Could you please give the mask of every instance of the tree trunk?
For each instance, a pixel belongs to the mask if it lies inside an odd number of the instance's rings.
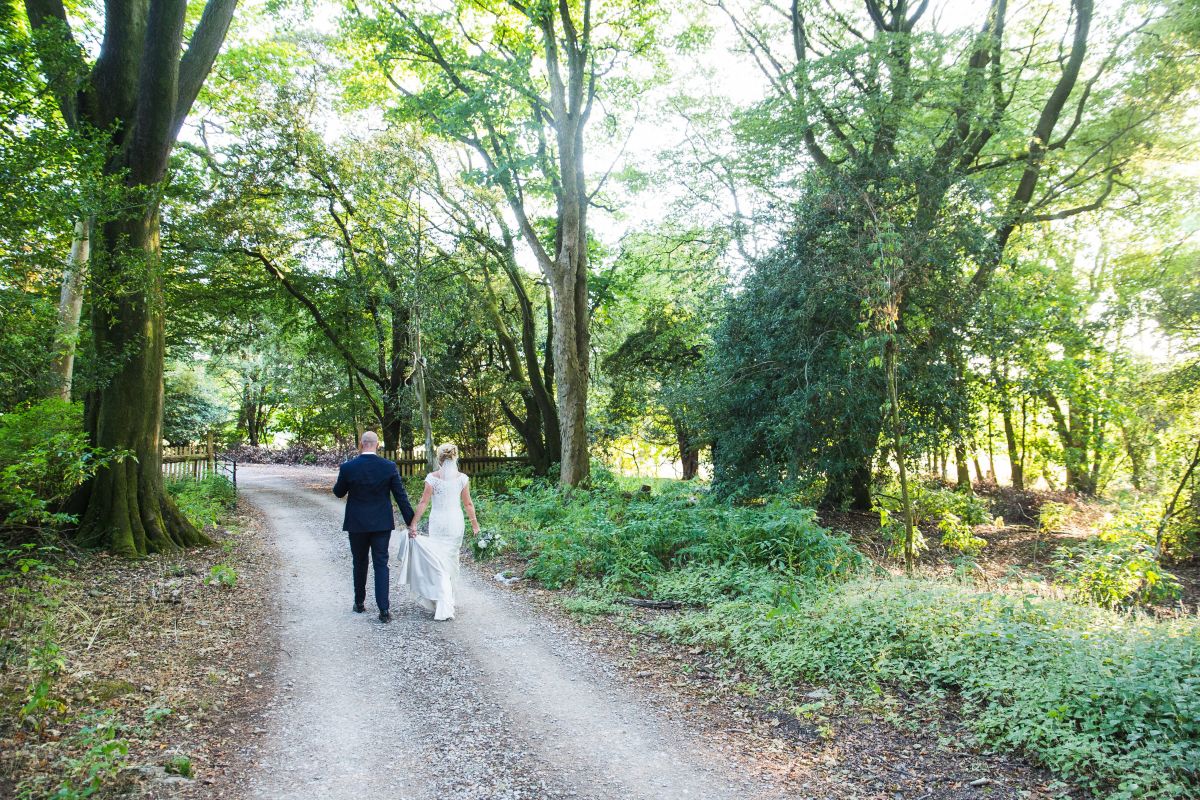
[[[56,353],[52,366],[54,379],[52,390],[54,395],[65,401],[70,401],[71,397],[74,359],[78,343],[87,267],[90,253],[90,234],[91,224],[89,220],[79,220],[75,223],[71,249],[61,283],[58,326],[56,338]]]
[[[573,269],[560,264],[559,269],[569,273],[553,280],[555,320],[553,339],[558,412],[561,445],[560,482],[565,486],[576,486],[586,481],[590,472],[590,458],[586,422],[588,381],[588,343],[587,330],[589,311],[586,299],[586,267],[584,261]],[[564,262],[570,257],[570,250],[564,245]]]
[[[414,358],[414,374],[413,387],[420,413],[427,466],[430,472],[436,471],[438,467],[433,439],[430,408],[427,389],[424,361],[421,342],[420,319],[418,314],[414,312],[411,317],[413,321],[413,330],[412,334]]]
[[[1006,402],[1001,405],[1001,409],[1007,452],[1010,461],[1011,477],[1011,485],[1019,491],[1023,491],[1025,487],[1023,455],[1018,446],[1015,428],[1013,422],[1011,404]]]
[[[88,432],[93,445],[133,455],[99,471],[85,487],[87,505],[78,530],[79,542],[131,557],[212,542],[186,520],[164,489],[161,465],[161,432],[165,338],[159,250],[157,205],[153,205],[138,219],[105,223],[102,230],[102,250],[92,269],[104,286],[121,286],[121,290],[108,293],[104,304],[96,304],[92,313],[92,333],[96,351],[114,365],[114,372],[88,398],[86,418]]]
[[[515,339],[502,315],[489,275],[485,275],[486,302],[485,307],[497,336],[509,379],[517,388],[525,413],[523,418],[503,400],[501,409],[521,439],[536,475],[548,475],[552,461],[549,457],[547,443],[558,442],[557,412],[545,388],[535,340],[536,330],[532,307],[514,260],[506,258],[511,254],[512,240],[506,231],[504,268],[518,300],[518,307],[521,319],[521,352],[519,353]]]
[[[697,476],[699,463],[699,447],[694,444],[692,437],[684,426],[676,422],[672,425],[675,429],[683,480],[692,480]]]
[[[113,157],[105,166],[106,175],[122,175],[132,209],[128,216],[105,223],[93,269],[92,333],[95,350],[108,372],[85,404],[86,427],[92,444],[133,455],[100,470],[81,490],[77,499],[86,504],[79,527],[80,540],[132,556],[210,541],[182,516],[162,486],[161,441],[165,339],[157,202],[166,173],[171,149],[222,45],[236,6],[236,0],[207,0],[184,53],[182,43],[188,4],[182,0],[152,0],[138,3],[105,3],[103,40],[89,79],[75,91],[60,93],[58,99],[65,123],[75,129],[84,121],[97,130],[110,131]],[[42,30],[53,24],[69,46],[56,50],[83,72],[87,69],[62,2],[51,0],[25,0],[31,29]],[[56,62],[43,65],[53,84],[64,64]]]
[[[962,442],[956,442],[954,445],[954,454],[956,470],[956,490],[970,491],[972,487],[968,468],[966,448]]]
[[[911,572],[915,565],[915,524],[909,492],[907,476],[906,456],[898,400],[896,343],[890,336],[885,346],[885,368],[887,373],[890,413],[892,428],[893,448],[897,462],[905,529],[904,554],[906,571]]]

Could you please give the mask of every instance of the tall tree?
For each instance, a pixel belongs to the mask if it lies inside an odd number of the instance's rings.
[[[561,450],[561,483],[572,487],[586,480],[590,471],[586,423],[589,376],[588,213],[597,187],[587,184],[584,136],[603,80],[633,54],[645,53],[653,45],[657,4],[613,2],[594,12],[593,2],[461,1],[442,11],[428,11],[416,2],[353,4],[349,24],[353,37],[365,43],[367,67],[379,68],[400,97],[402,113],[477,152],[486,164],[483,179],[501,188],[521,234],[551,289],[554,303],[553,350]],[[552,225],[540,225],[539,214],[546,198],[554,205]]]
[[[183,516],[163,490],[160,449],[163,409],[164,316],[159,235],[159,198],[172,147],[224,41],[237,0],[208,0],[184,51],[187,0],[129,0],[105,5],[103,36],[97,58],[80,85],[57,85],[61,112],[68,125],[84,124],[110,133],[110,156],[104,172],[121,176],[131,198],[125,213],[104,222],[91,238],[93,268],[91,334],[97,355],[106,365],[104,378],[86,400],[86,425],[93,445],[134,454],[103,469],[83,488],[80,539],[130,556],[208,541]],[[71,36],[70,22],[61,0],[25,0],[29,21],[34,30],[54,30],[67,42]],[[75,56],[82,62],[85,50],[78,46]]]
[[[1037,16],[1012,14],[1007,0],[991,0],[974,31],[940,31],[931,19],[928,1],[866,0],[842,6],[794,1],[785,8],[766,0],[716,2],[770,84],[769,97],[746,116],[740,128],[753,156],[791,166],[799,154],[824,178],[882,197],[876,182],[907,174],[911,192],[893,196],[906,206],[897,222],[912,234],[935,236],[947,210],[971,196],[986,243],[954,258],[957,275],[944,295],[901,305],[899,326],[910,308],[935,308],[942,332],[951,334],[966,323],[1023,226],[1086,214],[1122,194],[1133,199],[1129,176],[1187,85],[1170,48],[1147,43],[1137,35],[1155,22],[1130,5],[1097,10],[1091,0],[1061,0]],[[831,476],[831,484],[867,476],[878,443],[864,424],[854,466]],[[781,196],[779,207],[794,211],[788,200],[804,189],[782,165],[775,175],[758,169],[765,190]],[[863,505],[862,487],[831,488],[835,496],[852,494]],[[882,409],[886,402],[879,386],[868,407]],[[841,324],[856,325],[858,315],[848,308]],[[950,363],[962,363],[961,354],[946,353]],[[913,265],[934,273],[940,264]],[[960,346],[952,341],[943,341],[942,350]]]

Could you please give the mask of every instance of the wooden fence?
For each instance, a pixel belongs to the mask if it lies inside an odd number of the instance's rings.
[[[483,476],[493,474],[507,467],[518,467],[527,465],[529,461],[527,457],[507,454],[501,451],[490,451],[481,453],[462,453],[458,460],[460,469],[468,475]],[[401,475],[405,477],[422,476],[428,472],[428,464],[425,458],[408,456],[395,450],[381,450],[379,454],[395,462]]]
[[[201,480],[206,477],[214,474],[223,475],[236,485],[237,481],[237,461],[216,455],[213,444],[210,440],[207,444],[164,447],[162,451],[162,470],[165,478]]]

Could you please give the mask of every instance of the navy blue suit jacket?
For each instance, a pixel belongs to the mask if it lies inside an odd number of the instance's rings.
[[[395,463],[375,454],[361,454],[341,465],[333,493],[340,498],[349,495],[346,505],[343,529],[348,532],[365,532],[390,531],[395,528],[391,500],[394,496],[406,524],[413,518],[414,514]]]

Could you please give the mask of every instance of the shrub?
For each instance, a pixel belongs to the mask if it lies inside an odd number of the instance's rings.
[[[780,500],[761,507],[735,507],[706,498],[689,485],[668,486],[658,496],[622,492],[611,486],[563,493],[554,486],[535,484],[506,496],[493,498],[487,510],[499,529],[505,530],[514,547],[529,559],[527,574],[554,589],[584,578],[597,578],[615,590],[647,593],[658,576],[691,563],[724,563],[750,565],[813,578],[841,578],[852,574],[862,563],[862,557],[846,538],[817,525],[812,510],[794,508]]]
[[[55,399],[40,401],[17,411],[0,414],[0,526],[34,528],[67,524],[75,520],[61,511],[62,505],[77,488],[104,466],[124,455],[89,446],[82,428],[82,409],[80,404]]]
[[[236,503],[237,491],[233,483],[223,476],[211,474],[198,481],[184,478],[166,481],[166,488],[175,500],[181,511],[193,524],[199,527],[210,525],[216,526]]]
[[[215,584],[225,588],[231,589],[236,587],[238,577],[234,568],[226,564],[220,563],[212,566],[209,571],[209,575],[204,579],[206,584]]]
[[[910,497],[914,518],[918,529],[914,531],[913,549],[918,558],[927,548],[926,538],[920,529],[920,525],[935,526],[942,533],[941,541],[943,547],[974,556],[987,545],[987,541],[973,533],[973,526],[989,521],[988,509],[984,502],[970,491],[952,490],[936,485],[913,484]],[[903,510],[898,488],[892,487],[876,496],[875,509],[880,515],[881,530],[890,543],[888,554],[899,559],[903,554],[906,533]]]
[[[941,542],[944,548],[958,551],[967,555],[977,555],[987,544],[987,540],[974,534],[972,526],[953,513],[948,513],[938,521],[938,528],[942,535]]]
[[[1200,627],[1195,620],[1164,622],[1061,601],[978,592],[957,585],[898,579],[884,581],[859,579],[839,586],[800,585],[795,602],[769,603],[758,597],[727,600],[709,610],[662,618],[653,624],[659,631],[686,642],[722,646],[763,669],[775,680],[832,683],[860,693],[887,686],[957,692],[965,706],[965,717],[985,744],[1028,753],[1060,774],[1114,798],[1191,796],[1200,774]]]
[[[1159,602],[1179,597],[1180,587],[1174,575],[1163,568],[1154,551],[1157,510],[1152,504],[1124,510],[1106,522],[1097,535],[1073,547],[1064,547],[1059,550],[1053,563],[1057,579],[1078,599],[1111,608],[1128,603]]]
[[[1073,510],[1069,504],[1056,502],[1047,502],[1042,504],[1038,517],[1039,529],[1043,532],[1051,532],[1063,529],[1069,520]]]

